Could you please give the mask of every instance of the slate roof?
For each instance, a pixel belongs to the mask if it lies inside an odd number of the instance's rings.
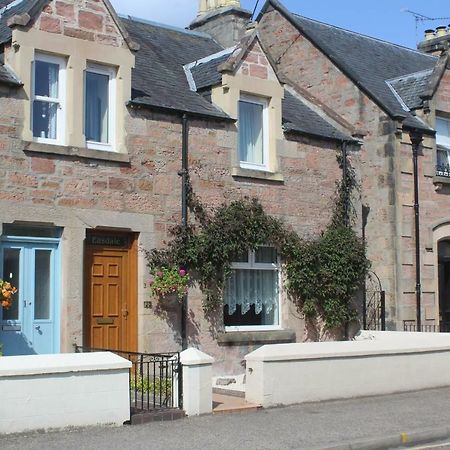
[[[8,27],[7,22],[10,17],[21,14],[28,13],[33,7],[39,3],[42,3],[42,0],[22,0],[21,2],[15,5],[10,7],[3,12],[0,17],[0,45],[10,40],[12,35],[12,31],[10,27]],[[7,0],[6,3],[12,3]],[[1,12],[1,5],[0,10]]]
[[[0,63],[0,83],[3,83],[15,86],[21,86],[22,84],[9,68]]]
[[[432,69],[437,62],[437,58],[414,50],[363,35],[301,16],[290,12],[277,0],[269,0],[266,4],[265,9],[270,4],[284,14],[297,28],[301,32],[320,49],[345,73],[353,80],[392,117],[406,117],[405,121],[406,125],[429,128],[403,109],[400,103],[385,81],[415,72]]]
[[[305,134],[313,136],[322,137],[329,139],[343,141],[355,140],[352,137],[341,132],[311,109],[297,97],[285,89],[285,97],[282,103],[282,116],[284,129],[287,131],[299,132]]]
[[[209,58],[205,61],[201,60],[187,65],[186,68],[190,73],[195,84],[196,91],[221,83],[222,75],[217,68],[229,58],[232,50],[231,50],[226,53],[220,52],[217,57],[209,59]]]
[[[132,39],[140,44],[140,49],[136,54],[136,64],[132,77],[132,103],[140,104],[165,109],[188,112],[205,116],[211,116],[224,119],[229,118],[226,114],[195,92],[191,91],[182,65],[187,64],[224,49],[208,35],[174,28],[132,18],[121,18]]]
[[[420,96],[424,94],[433,71],[431,68],[430,70],[422,71],[397,78],[386,82],[391,86],[410,110],[422,107],[423,102]]]

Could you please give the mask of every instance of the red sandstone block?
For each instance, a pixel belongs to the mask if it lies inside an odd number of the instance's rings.
[[[74,5],[66,3],[60,1],[56,1],[55,5],[56,9],[56,14],[63,17],[67,19],[73,20],[75,17]]]
[[[91,10],[99,12],[106,12],[104,6],[103,8],[103,4],[99,2],[95,2],[91,1],[92,2],[87,2],[86,7]]]
[[[52,33],[56,33],[60,34],[61,32],[61,23],[60,19],[43,14],[40,19],[40,29],[47,32]]]
[[[31,170],[37,173],[42,173],[51,174],[55,173],[55,163],[53,160],[44,158],[37,157],[33,157],[31,161]]]
[[[75,28],[69,27],[65,26],[67,27],[64,27],[64,35],[71,37],[72,37],[85,40],[94,41],[94,33],[88,31],[80,30]]]
[[[100,43],[100,44],[113,46],[117,47],[120,45],[116,36],[111,36],[102,34],[98,34],[97,36],[96,34],[96,42]]]
[[[250,64],[250,76],[253,76],[262,79],[267,79],[268,77],[268,72],[267,67],[259,65],[254,64]]]
[[[95,31],[102,32],[103,30],[103,24],[104,20],[103,16],[87,11],[79,11],[79,23],[80,27]]]
[[[110,177],[108,181],[109,188],[115,190],[127,191],[131,191],[132,189],[132,183],[128,180],[124,178],[122,178]]]

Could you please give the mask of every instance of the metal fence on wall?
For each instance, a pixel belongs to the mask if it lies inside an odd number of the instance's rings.
[[[170,409],[182,409],[182,370],[179,353],[150,353],[127,352],[116,350],[92,348],[80,346],[75,346],[75,352],[97,352],[110,351],[132,362],[132,366],[130,369],[130,399],[131,413],[146,411]]]

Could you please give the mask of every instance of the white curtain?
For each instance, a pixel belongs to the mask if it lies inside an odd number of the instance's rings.
[[[252,305],[255,305],[255,314],[259,314],[264,310],[267,315],[278,306],[278,272],[274,270],[254,270],[234,269],[230,277],[227,282],[226,288],[225,303],[228,307],[228,315],[235,314],[238,304],[241,308],[241,314],[244,315],[249,311]]]
[[[239,101],[239,139],[240,161],[258,164],[263,164],[263,106],[259,104],[243,101]]]
[[[86,139],[89,141],[108,143],[109,139],[108,134],[108,98],[109,76],[90,72],[86,72],[86,90],[85,113],[85,129]]]

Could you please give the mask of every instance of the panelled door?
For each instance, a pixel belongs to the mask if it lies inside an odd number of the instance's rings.
[[[98,245],[86,247],[86,262],[85,341],[89,347],[104,349],[131,351],[136,350],[136,336],[137,332],[136,315],[136,305],[135,292],[136,288],[134,252],[129,249],[114,248]]]
[[[2,277],[5,281],[9,281],[18,289],[18,293],[14,296],[13,306],[9,309],[0,308],[0,341],[3,346],[3,354],[8,355],[47,354],[59,352],[59,332],[58,255],[58,242],[41,242],[7,241],[2,243],[1,252]]]

